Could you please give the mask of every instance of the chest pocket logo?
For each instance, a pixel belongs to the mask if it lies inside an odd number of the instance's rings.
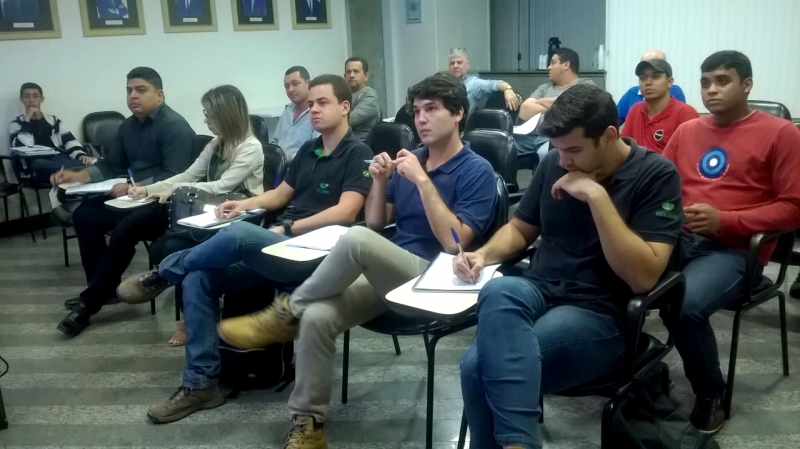
[[[322,182],[321,182],[317,190],[318,193],[329,194],[330,194],[330,190],[329,189],[330,185],[328,183]]]
[[[701,176],[705,178],[714,180],[719,179],[725,175],[729,167],[729,159],[725,150],[720,147],[712,147],[702,156],[698,164],[698,171]]]
[[[656,141],[661,141],[664,135],[664,132],[661,128],[654,133],[654,136],[653,136]]]

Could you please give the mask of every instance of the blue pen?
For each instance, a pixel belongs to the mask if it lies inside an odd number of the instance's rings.
[[[135,187],[135,182],[133,177],[132,172],[129,168],[127,171],[127,172],[129,176],[130,182],[131,180],[131,185]]]
[[[451,232],[457,245],[459,252],[459,253],[467,268],[471,270],[471,267],[464,253],[463,249],[461,245],[460,239],[457,233],[454,228],[451,228]],[[474,278],[472,282],[475,282]]]

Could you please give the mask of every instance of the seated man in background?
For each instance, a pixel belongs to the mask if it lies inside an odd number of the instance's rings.
[[[613,374],[623,366],[626,352],[622,320],[630,297],[652,290],[666,268],[681,228],[680,178],[672,163],[619,134],[616,107],[610,95],[596,86],[582,85],[569,89],[556,100],[539,125],[542,133],[551,138],[555,149],[542,160],[511,222],[498,231],[486,245],[463,258],[454,258],[454,271],[464,282],[477,277],[484,266],[501,262],[521,253],[541,235],[541,244],[523,277],[504,277],[489,281],[480,292],[477,307],[477,341],[466,353],[461,365],[462,394],[473,447],[538,449],[542,447],[539,419],[541,415],[540,395],[559,392]]]
[[[455,48],[450,51],[448,67],[449,73],[462,80],[466,88],[469,104],[468,115],[472,113],[482,101],[492,93],[498,91],[503,93],[506,103],[506,107],[510,110],[517,110],[520,106],[519,99],[510,84],[501,80],[485,80],[468,74],[470,63],[466,49],[462,48]]]
[[[573,49],[562,47],[555,51],[551,59],[548,69],[548,75],[550,82],[541,84],[520,107],[519,119],[525,121],[540,113],[547,111],[558,96],[571,87],[578,84],[594,84],[592,80],[579,78],[580,61],[579,56]]]
[[[47,157],[36,157],[25,160],[37,183],[43,184],[48,182],[50,174],[62,167],[67,168],[81,167],[93,163],[95,158],[90,157],[82,145],[66,127],[60,119],[53,115],[49,115],[42,112],[41,106],[45,99],[42,89],[37,83],[28,82],[23,84],[20,89],[20,101],[25,108],[25,112],[13,120],[9,126],[10,142],[10,147],[28,147],[36,145],[55,149],[59,154]]]
[[[192,143],[195,133],[183,117],[174,111],[165,103],[162,79],[154,69],[139,66],[127,74],[127,103],[132,115],[121,124],[118,133],[118,146],[108,149],[105,156],[92,166],[80,171],[57,171],[51,175],[51,183],[55,185],[71,182],[98,182],[125,174],[128,169],[133,175],[137,185],[144,186],[172,177],[186,170],[192,163]],[[73,212],[73,225],[78,239],[82,264],[88,285],[92,282],[93,277],[107,250],[105,233],[112,231],[110,239],[115,239],[115,232],[126,232],[131,222],[126,218],[149,212],[152,205],[122,210],[109,208],[103,203],[109,198],[103,197],[85,199]],[[92,306],[91,314],[78,316],[70,313],[59,325],[59,330],[69,335],[77,335],[88,323],[88,316],[97,312],[107,300],[113,299],[113,290],[106,299]],[[154,238],[164,232],[159,220],[150,220],[146,226],[137,225],[135,234],[141,240],[157,232]],[[115,198],[126,195],[130,185],[126,183],[118,183],[108,192],[108,196]],[[81,297],[66,300],[65,305],[71,310],[81,303]],[[113,283],[120,283],[118,278]]]
[[[691,106],[679,101],[670,95],[670,89],[673,84],[672,68],[664,59],[650,59],[639,63],[634,71],[639,78],[640,89],[644,96],[645,101],[637,103],[632,107],[627,121],[622,131],[622,135],[633,138],[640,145],[657,152],[662,153],[670,138],[681,123],[700,117],[697,111]]]
[[[674,162],[681,176],[686,227],[680,241],[680,268],[687,280],[681,322],[668,324],[696,398],[690,421],[702,432],[713,433],[722,428],[724,421],[723,399],[726,387],[721,371],[716,339],[708,317],[739,297],[745,284],[746,260],[751,236],[757,232],[800,228],[800,132],[792,123],[748,107],[747,99],[753,85],[751,62],[745,55],[736,51],[720,51],[709,56],[701,65],[701,90],[703,103],[712,115],[685,123],[678,128],[662,154]],[[754,281],[758,281],[774,247],[774,242],[761,253]]]
[[[303,66],[294,66],[285,71],[284,84],[286,94],[290,101],[286,106],[279,120],[273,136],[270,140],[271,144],[279,145],[286,155],[289,161],[293,159],[300,147],[309,140],[317,138],[319,134],[312,125],[309,114],[308,96],[310,80],[309,72]]]
[[[316,130],[321,133],[321,137],[305,143],[298,152],[283,181],[277,188],[250,199],[223,203],[216,209],[219,218],[257,208],[273,211],[289,206],[269,229],[245,222],[233,223],[196,247],[169,255],[159,265],[157,270],[127,279],[118,289],[119,299],[131,303],[147,302],[172,284],[182,283],[186,327],[186,364],[181,385],[174,395],[149,409],[146,416],[154,423],[167,423],[177,421],[199,410],[218,407],[226,401],[219,385],[220,364],[219,341],[215,328],[219,319],[219,299],[223,294],[239,292],[266,280],[297,285],[309,276],[321,261],[297,262],[263,253],[261,249],[301,234],[330,225],[353,223],[362,209],[371,184],[364,160],[372,158],[372,151],[351,133],[347,119],[351,94],[345,79],[336,75],[322,75],[311,81],[309,95],[310,113]]]
[[[618,114],[622,123],[626,122],[630,109],[637,103],[644,101],[645,98],[639,85],[630,88],[619,100],[617,104]],[[647,61],[653,59],[667,60],[666,56],[663,51],[655,48],[644,53],[641,58],[640,62]],[[669,95],[681,102],[686,103],[685,96],[681,88],[677,84],[672,84],[669,90]]]
[[[365,59],[358,57],[352,57],[346,60],[345,69],[345,77],[352,92],[353,99],[349,119],[350,126],[355,136],[361,140],[365,140],[367,135],[372,127],[380,121],[381,113],[377,93],[374,89],[366,85],[369,78],[368,64]]]
[[[393,162],[385,152],[375,157],[368,170],[374,179],[366,205],[366,221],[369,228],[355,227],[345,234],[308,280],[295,290],[291,298],[278,298],[270,308],[252,315],[221,321],[219,328],[220,336],[232,345],[243,348],[258,348],[277,342],[287,342],[297,337],[295,387],[289,400],[292,421],[286,447],[327,448],[322,427],[327,417],[332,388],[337,337],[345,331],[369,320],[387,310],[383,300],[386,294],[423,272],[431,260],[443,251],[455,255],[458,251],[452,232],[457,232],[464,246],[485,240],[493,219],[497,197],[493,172],[490,164],[472,151],[467,142],[460,141],[458,125],[468,105],[465,87],[458,79],[448,74],[438,74],[427,78],[409,89],[406,106],[412,110],[424,147],[414,151],[401,150]],[[396,232],[390,241],[375,233],[391,222],[396,222]]]

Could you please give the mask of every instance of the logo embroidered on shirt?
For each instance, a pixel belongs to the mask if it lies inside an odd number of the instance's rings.
[[[656,211],[655,216],[662,217],[670,219],[677,219],[678,215],[675,210],[675,204],[668,202],[666,202],[661,204],[661,210]]]
[[[370,174],[368,170],[365,170],[361,173],[363,173],[363,176],[369,178],[370,176]]]
[[[324,183],[320,183],[319,188],[325,190],[323,189],[327,189],[329,186],[329,184],[322,182]]]
[[[720,147],[712,147],[702,156],[698,164],[698,173],[704,178],[714,180],[718,179],[724,176],[729,167],[729,159],[725,150]]]
[[[661,128],[654,133],[654,139],[657,141],[661,141],[664,135],[664,132]]]

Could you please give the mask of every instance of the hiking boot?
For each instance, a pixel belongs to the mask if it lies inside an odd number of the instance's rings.
[[[150,408],[147,412],[148,419],[156,424],[160,424],[174,422],[184,418],[197,411],[211,409],[221,406],[225,403],[225,397],[220,387],[217,385],[203,389],[192,389],[182,386],[168,399]]]
[[[328,446],[324,436],[324,431],[322,425],[316,424],[312,416],[296,416],[292,422],[287,440],[284,449],[327,449]]]
[[[293,340],[298,333],[299,320],[292,315],[289,306],[289,294],[283,293],[278,295],[270,306],[260,311],[248,315],[222,320],[217,327],[220,338],[231,346],[241,349],[248,349],[263,348],[272,344],[289,342]]]
[[[790,296],[797,299],[800,299],[800,272],[798,272],[798,276],[797,277],[791,286],[789,292],[790,292]]]
[[[702,433],[709,434],[713,434],[719,431],[723,426],[725,419],[723,403],[722,397],[714,398],[703,398],[697,397],[695,404],[690,416],[691,423]]]
[[[157,269],[152,271],[132,276],[120,283],[116,290],[118,298],[123,302],[130,304],[138,304],[148,302],[155,298],[171,285],[159,275]]]

